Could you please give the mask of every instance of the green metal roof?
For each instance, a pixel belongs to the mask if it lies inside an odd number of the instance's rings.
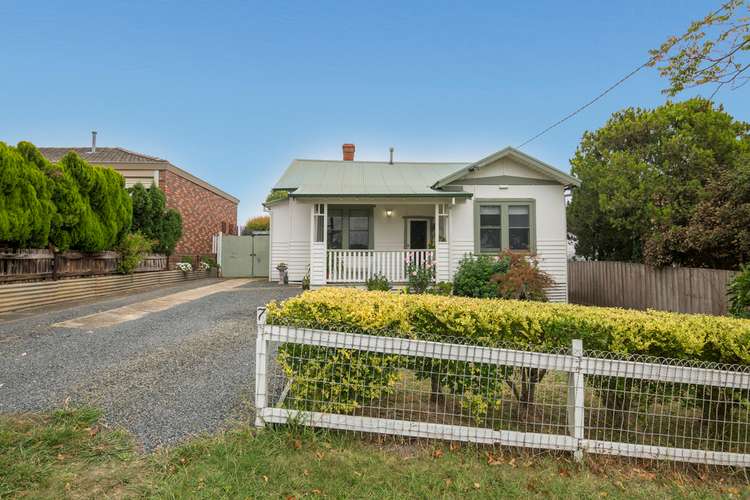
[[[470,196],[470,193],[454,190],[438,190],[431,187],[441,179],[466,167],[470,163],[447,163],[383,162],[315,160],[298,159],[293,161],[273,188],[292,191],[292,197],[339,196],[371,196],[375,197],[398,196]]]

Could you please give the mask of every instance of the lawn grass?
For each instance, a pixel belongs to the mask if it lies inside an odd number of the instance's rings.
[[[84,408],[63,410],[43,415],[0,416],[0,498],[105,498],[296,498],[311,497],[346,498],[525,498],[570,497],[593,498],[703,498],[749,496],[750,492],[740,478],[714,473],[704,479],[666,468],[656,469],[635,466],[633,462],[596,460],[579,467],[566,457],[536,456],[442,443],[399,443],[391,439],[380,441],[343,434],[315,432],[291,426],[259,431],[243,425],[215,435],[196,438],[178,447],[148,455],[138,454],[126,433],[101,427],[98,411]]]
[[[124,432],[105,428],[100,422],[100,411],[89,408],[59,410],[48,414],[28,414],[17,416],[0,416],[0,497],[61,498],[65,496],[100,497],[106,494],[116,496],[137,478],[140,465],[131,438]]]

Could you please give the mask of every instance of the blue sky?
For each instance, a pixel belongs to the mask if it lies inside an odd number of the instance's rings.
[[[123,147],[164,158],[240,198],[239,220],[261,212],[260,203],[292,158],[340,158],[342,142],[356,143],[358,159],[379,160],[387,158],[388,146],[395,146],[397,161],[472,161],[508,145],[516,145],[571,111],[643,62],[668,35],[682,32],[689,22],[716,8],[718,1],[539,2],[130,2],[42,2],[3,0],[0,4],[0,69],[0,140],[12,144],[25,139],[41,146],[87,146],[91,129],[99,130],[98,145]],[[667,99],[659,91],[667,84],[648,68],[565,124],[525,147],[524,151],[565,170],[583,132],[600,127],[612,112],[627,106],[656,106]],[[735,117],[750,121],[750,90],[722,91],[716,98]]]

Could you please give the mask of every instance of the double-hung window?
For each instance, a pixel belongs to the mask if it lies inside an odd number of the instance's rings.
[[[372,240],[372,228],[373,220],[371,207],[333,207],[329,204],[328,209],[327,240],[327,247],[330,249],[367,249],[371,248]]]
[[[531,252],[535,249],[534,200],[488,200],[478,199],[474,201],[475,207],[475,254],[497,254],[504,250],[523,252]]]

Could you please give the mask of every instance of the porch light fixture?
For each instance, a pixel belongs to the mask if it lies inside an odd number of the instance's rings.
[[[393,215],[393,210],[391,209],[386,209],[385,212],[386,217],[390,217],[389,218]]]

